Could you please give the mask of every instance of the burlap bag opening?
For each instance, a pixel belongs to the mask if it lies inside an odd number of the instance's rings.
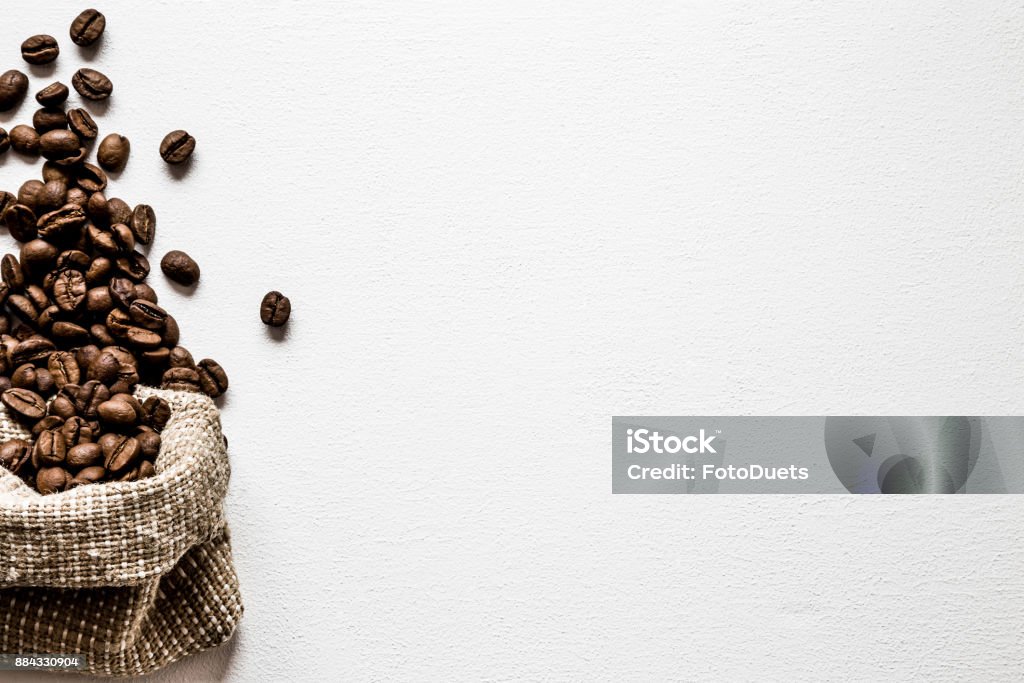
[[[89,673],[111,676],[143,675],[195,652],[222,644],[230,638],[243,611],[222,508],[230,471],[217,408],[209,398],[200,394],[139,387],[135,394],[141,400],[156,394],[170,403],[173,415],[162,433],[161,451],[155,463],[156,476],[136,482],[91,485],[48,496],[40,495],[0,466],[0,653],[85,654]],[[0,405],[0,441],[28,434]]]

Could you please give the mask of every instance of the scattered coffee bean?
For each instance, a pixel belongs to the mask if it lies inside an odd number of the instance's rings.
[[[67,99],[69,95],[69,88],[64,84],[58,81],[53,83],[39,91],[35,96],[36,101],[44,107],[56,107],[64,103]]]
[[[154,210],[149,205],[141,204],[136,206],[132,213],[131,222],[131,227],[137,241],[142,244],[147,245],[151,243],[155,234],[156,224],[156,218]]]
[[[77,71],[72,78],[72,85],[79,94],[83,97],[90,100],[97,101],[107,99],[112,93],[113,89],[113,85],[109,78],[100,72],[89,68],[82,68]]]
[[[130,150],[130,144],[127,138],[118,134],[109,134],[102,141],[99,146],[97,154],[97,159],[100,166],[108,171],[118,171],[124,168],[129,156]]]
[[[277,327],[282,326],[289,320],[291,309],[290,299],[277,291],[270,291],[264,297],[261,303],[260,314],[262,322],[267,325]]]
[[[200,269],[194,260],[185,252],[178,250],[172,250],[163,257],[160,264],[162,270],[168,278],[180,284],[188,286],[194,285],[200,279]]]
[[[94,9],[86,9],[75,18],[71,25],[69,33],[72,40],[75,44],[85,47],[92,45],[101,37],[105,29],[105,15]]]
[[[67,118],[65,112],[59,108],[43,108],[36,111],[33,117],[33,126],[40,135],[42,135],[49,131],[67,128]]]
[[[160,145],[160,153],[162,158],[169,164],[176,165],[187,161],[194,151],[196,142],[195,139],[184,130],[176,130],[166,135]]]
[[[39,151],[40,139],[39,133],[32,127],[22,124],[20,124],[11,129],[9,135],[12,148],[17,152],[27,155],[38,155]]]
[[[48,467],[40,470],[36,476],[36,485],[40,493],[47,495],[58,493],[67,489],[71,482],[71,477],[69,473],[61,467]]]
[[[81,108],[77,108],[67,112],[67,118],[69,126],[82,140],[94,140],[98,135],[98,127],[91,115],[87,110]]]
[[[31,65],[40,65],[47,64],[57,59],[59,52],[59,47],[55,38],[49,35],[41,34],[29,38],[24,41],[21,46],[22,58]]]
[[[80,140],[71,130],[61,129],[57,130],[51,130],[45,133],[40,137],[39,146],[41,154],[46,158],[52,160],[65,158],[77,154],[80,146]]]
[[[43,398],[31,390],[16,388],[12,388],[0,394],[0,402],[10,410],[21,417],[31,420],[40,420],[46,415],[46,404]]]
[[[15,70],[9,70],[0,75],[0,111],[7,111],[17,106],[22,100],[27,92],[29,83],[28,77],[22,72]]]
[[[12,472],[18,475],[20,469],[29,461],[32,453],[32,447],[30,443],[22,439],[15,438],[7,441],[0,445],[0,465]]]
[[[211,359],[203,359],[197,365],[197,370],[201,389],[208,395],[215,398],[223,394],[228,388],[228,378],[223,368],[215,361]]]

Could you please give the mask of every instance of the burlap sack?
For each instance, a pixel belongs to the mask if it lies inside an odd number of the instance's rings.
[[[156,476],[136,482],[91,485],[44,497],[0,466],[0,653],[85,654],[89,673],[112,676],[143,675],[192,653],[222,644],[230,638],[243,611],[222,506],[230,471],[217,408],[205,395],[140,387],[135,394],[141,399],[157,394],[172,404],[172,416],[162,434],[161,452],[155,463]],[[27,434],[0,406],[0,441]]]

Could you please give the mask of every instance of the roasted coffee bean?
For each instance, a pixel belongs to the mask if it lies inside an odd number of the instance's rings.
[[[142,405],[142,412],[141,416],[142,422],[158,432],[162,431],[165,427],[171,416],[171,409],[169,403],[165,400],[156,396],[151,396],[144,401]]]
[[[106,188],[108,180],[106,175],[103,170],[89,163],[84,163],[78,170],[76,181],[79,187],[90,193],[102,192]]]
[[[101,353],[98,347],[93,344],[89,344],[80,348],[75,352],[76,360],[84,373],[87,370],[95,360]]]
[[[47,64],[57,59],[59,52],[59,47],[55,38],[44,34],[40,34],[26,39],[21,45],[21,51],[23,59],[30,64],[35,65]]]
[[[36,111],[33,116],[33,126],[41,136],[50,131],[67,129],[67,119],[66,114],[61,108],[52,108],[44,107]]]
[[[28,207],[24,205],[16,204],[8,208],[3,216],[4,222],[12,237],[21,242],[28,242],[37,238],[37,219],[35,213]]]
[[[67,185],[61,180],[52,180],[45,183],[42,189],[37,196],[37,211],[42,212],[55,210],[67,204]],[[82,214],[84,217],[84,210]]]
[[[108,385],[112,383],[117,379],[121,365],[114,355],[103,351],[89,366],[86,375],[87,379],[92,380],[96,380]]]
[[[75,469],[94,466],[102,463],[104,456],[102,448],[98,443],[86,442],[73,446],[67,451],[66,458],[66,465]]]
[[[109,78],[100,72],[89,68],[82,68],[77,71],[72,78],[72,84],[76,91],[85,99],[96,101],[103,100],[109,97],[112,93],[113,89],[113,85]]]
[[[87,343],[90,339],[90,332],[85,328],[77,324],[66,321],[58,321],[53,323],[51,335],[66,347],[72,347],[76,345]]]
[[[37,387],[37,392],[44,396],[48,396],[51,395],[55,388],[55,382],[51,374],[47,368],[38,368],[36,372],[37,377],[36,381]]]
[[[97,159],[100,166],[106,170],[111,171],[118,171],[124,168],[127,162],[130,152],[130,141],[125,137],[118,134],[109,134],[102,141],[99,146],[97,153]]]
[[[149,460],[143,460],[138,467],[138,477],[140,480],[155,476],[156,472],[154,463]]]
[[[66,445],[62,433],[56,430],[46,430],[38,435],[33,451],[32,460],[34,466],[38,468],[62,465],[66,458]]]
[[[105,469],[100,465],[86,467],[79,471],[71,481],[69,485],[72,488],[99,482],[104,479],[107,473]]]
[[[9,70],[0,75],[0,111],[7,111],[17,106],[21,101],[27,92],[29,83],[28,77],[22,72],[15,70]]]
[[[132,209],[126,202],[119,198],[114,197],[107,199],[108,219],[111,224],[122,223],[127,224],[131,223]]]
[[[18,388],[12,388],[0,394],[0,402],[16,415],[31,420],[38,420],[44,417],[46,413],[46,404],[43,398],[32,390]]]
[[[155,291],[147,283],[138,283],[134,285],[134,298],[150,302],[155,304],[158,303],[158,297]]]
[[[170,279],[180,284],[188,286],[194,285],[200,279],[200,270],[198,264],[185,252],[173,249],[162,258],[160,265],[165,275]]]
[[[62,159],[77,154],[80,147],[80,140],[72,131],[64,129],[50,130],[41,135],[39,144],[41,154],[46,158],[51,160]]]
[[[150,265],[147,258],[138,251],[133,251],[125,255],[118,257],[115,261],[116,270],[135,282],[140,282],[146,278],[150,271]]]
[[[94,433],[89,423],[81,417],[74,416],[69,418],[60,426],[60,430],[64,438],[66,445],[70,449],[78,445],[92,442]]]
[[[32,447],[28,442],[23,439],[15,438],[7,441],[0,445],[0,466],[4,467],[16,475],[30,458],[32,451]]]
[[[34,239],[22,245],[20,255],[20,259],[23,270],[28,278],[40,277],[52,267],[58,254],[57,248],[45,240],[39,239]]]
[[[140,327],[134,326],[130,326],[125,329],[123,336],[124,340],[131,346],[141,349],[152,349],[160,346],[163,341],[161,335],[154,331]]]
[[[96,285],[108,281],[113,270],[113,263],[105,257],[96,257],[93,261],[85,273],[87,283],[91,285]]]
[[[166,346],[170,347],[174,347],[178,345],[180,338],[180,334],[178,324],[173,316],[168,315],[165,322],[163,334],[163,341]]]
[[[56,263],[56,268],[59,270],[70,269],[78,271],[84,274],[90,266],[90,260],[87,254],[79,250],[67,250],[59,253]]]
[[[35,363],[46,360],[55,349],[53,342],[41,336],[33,336],[19,342],[10,353],[10,360],[13,365],[18,366],[28,363]]]
[[[152,460],[157,458],[160,448],[162,439],[156,432],[147,431],[138,433],[135,438],[139,441],[141,457]]]
[[[103,403],[98,406],[98,413],[102,423],[119,427],[125,427],[133,425],[138,421],[138,414],[128,402],[121,400],[112,399]]]
[[[117,340],[112,336],[106,326],[100,323],[96,323],[90,327],[89,331],[91,340],[97,344],[106,345],[116,344]]]
[[[19,291],[24,287],[25,281],[23,272],[17,258],[12,254],[7,254],[0,261],[0,275],[2,275],[3,282],[9,286],[12,290]]]
[[[11,129],[9,136],[12,148],[17,152],[27,155],[34,156],[39,154],[40,138],[39,134],[33,127],[23,124],[19,124]]]
[[[72,399],[63,395],[57,395],[50,404],[49,409],[52,416],[57,416],[65,419],[69,419],[75,416],[77,411],[76,407]]]
[[[44,495],[49,495],[62,492],[68,488],[72,481],[72,477],[66,470],[61,467],[49,467],[41,469],[36,475],[35,480],[37,490]]]
[[[71,168],[76,166],[83,161],[87,153],[86,147],[80,147],[76,153],[69,156],[54,160],[54,163],[60,166]]]
[[[104,315],[111,310],[114,304],[111,294],[108,286],[90,288],[86,294],[86,310],[95,315]]]
[[[51,414],[41,419],[32,426],[31,433],[33,438],[37,438],[43,432],[49,430],[62,430],[66,420],[59,416]]]
[[[18,191],[18,202],[33,209],[33,211],[38,211],[39,196],[45,187],[44,183],[39,180],[33,179],[25,182],[21,185]]]
[[[140,364],[148,372],[157,369],[162,371],[168,367],[168,362],[170,353],[170,349],[166,346],[161,346],[157,348],[146,350],[140,353],[139,360]]]
[[[172,367],[165,372],[162,377],[162,388],[174,390],[178,390],[198,392],[201,391],[199,375],[197,370],[184,367]]]
[[[29,389],[34,391],[37,389],[36,378],[36,367],[31,363],[25,363],[17,367],[11,375],[12,386],[16,388]]]
[[[128,312],[131,319],[138,326],[151,330],[159,330],[164,328],[168,315],[164,309],[154,303],[144,300],[135,300],[130,306]]]
[[[89,193],[78,187],[74,187],[67,190],[65,198],[66,203],[74,204],[83,208],[84,211],[89,198]]]
[[[121,472],[133,465],[140,455],[140,447],[138,442],[135,438],[113,433],[107,433],[100,437],[99,441],[104,457],[104,466],[110,472],[116,473]]]
[[[177,346],[171,349],[169,357],[169,366],[173,368],[186,368],[196,370],[196,365],[191,353],[184,347]]]
[[[55,302],[60,309],[67,312],[75,311],[84,303],[87,291],[87,287],[84,276],[79,270],[63,270],[58,276],[53,286],[53,293]]]
[[[291,309],[290,299],[277,291],[270,291],[264,297],[261,303],[260,314],[262,322],[267,325],[277,327],[284,325],[289,320]]]
[[[75,18],[71,25],[69,33],[72,40],[75,44],[85,47],[92,45],[102,36],[105,28],[105,15],[94,9],[86,9]]]
[[[59,81],[53,83],[39,91],[35,96],[36,101],[44,107],[56,107],[62,104],[67,100],[69,93],[69,88]]]
[[[82,208],[73,204],[68,204],[56,210],[43,215],[37,220],[38,237],[51,241],[58,241],[70,232],[78,230],[87,223],[87,216]]]
[[[14,314],[17,319],[30,326],[35,326],[38,321],[39,313],[29,298],[22,295],[12,294],[7,297],[7,304],[10,311]]]
[[[25,288],[24,293],[30,298],[37,309],[41,311],[52,304],[45,289],[36,284],[28,284]]]
[[[16,196],[9,192],[5,191],[0,191],[0,217],[2,217],[6,210],[17,203]]]
[[[88,228],[87,233],[94,250],[111,257],[116,257],[126,252],[130,252],[134,247],[134,236],[130,229],[125,224],[115,224],[107,227],[93,225]],[[131,287],[134,288],[134,282]]]
[[[104,402],[110,399],[110,392],[108,388],[99,382],[94,380],[89,380],[78,388],[77,392],[74,398],[75,408],[77,414],[85,419],[90,420],[98,418],[98,406]]]
[[[51,354],[49,357],[47,366],[57,387],[60,388],[68,384],[78,384],[81,378],[81,371],[74,354],[67,351],[61,351]]]
[[[110,280],[109,289],[110,294],[116,304],[127,310],[136,298],[135,291],[135,284],[132,280],[122,277],[115,277]]]
[[[147,245],[151,243],[155,233],[156,225],[156,218],[154,210],[149,205],[141,204],[135,207],[132,213],[131,226],[136,238],[139,243]]]
[[[180,164],[188,160],[194,151],[196,143],[195,139],[184,130],[176,130],[166,135],[160,145],[160,153],[162,158],[169,164]]]
[[[70,129],[83,140],[94,140],[98,135],[98,127],[90,113],[86,110],[82,108],[76,108],[67,112],[67,119]]]
[[[222,367],[215,361],[211,359],[202,359],[197,365],[197,369],[200,381],[200,385],[204,393],[215,398],[223,394],[228,388],[228,378],[226,373]]]

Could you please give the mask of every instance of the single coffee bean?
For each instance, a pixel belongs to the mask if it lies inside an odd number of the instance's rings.
[[[63,270],[58,276],[53,286],[53,296],[58,307],[63,311],[72,312],[78,309],[85,301],[87,290],[87,286],[84,275],[79,270]]]
[[[90,195],[84,190],[78,187],[74,187],[67,190],[65,198],[66,203],[74,204],[85,209]]]
[[[115,473],[123,471],[133,465],[140,455],[140,447],[138,442],[135,438],[113,433],[107,433],[100,437],[99,442],[104,455],[104,465],[107,470]]]
[[[70,130],[62,129],[48,130],[40,137],[39,144],[41,154],[46,158],[52,160],[65,158],[77,154],[81,144],[78,136]]]
[[[105,28],[105,15],[94,9],[86,9],[75,18],[71,25],[69,33],[72,40],[75,44],[85,47],[92,45],[102,36]]]
[[[79,186],[87,192],[93,193],[100,192],[106,188],[108,180],[106,175],[103,170],[89,163],[85,163],[77,170],[76,181]]]
[[[277,327],[284,325],[289,320],[291,309],[290,299],[277,291],[270,291],[264,297],[261,303],[260,314],[262,322],[267,325]]]
[[[135,299],[135,284],[132,280],[122,277],[116,277],[110,280],[109,288],[110,294],[116,304],[127,310]]]
[[[0,394],[0,402],[10,410],[17,415],[30,420],[38,420],[44,417],[46,413],[46,403],[43,398],[31,390],[19,388],[12,388]]]
[[[144,300],[134,300],[130,306],[128,312],[131,319],[138,326],[151,330],[159,330],[164,328],[168,316],[167,312],[159,306],[151,302]]]
[[[32,462],[37,468],[62,465],[66,458],[66,446],[62,432],[54,430],[43,431],[37,438],[32,455]]]
[[[0,156],[6,152],[10,149],[11,145],[10,137],[8,133],[4,128],[0,127]]]
[[[39,313],[30,299],[22,295],[14,294],[10,294],[7,299],[7,304],[9,309],[14,316],[29,327],[34,327],[37,325]]]
[[[92,427],[87,421],[80,417],[75,416],[67,419],[59,428],[64,437],[68,450],[78,445],[92,442],[94,433]]]
[[[68,397],[63,395],[59,395],[54,398],[49,407],[51,415],[69,419],[75,416],[76,412],[76,408],[74,402]]]
[[[138,479],[142,480],[156,475],[155,464],[150,460],[144,460],[139,464],[138,471]]]
[[[113,272],[113,263],[108,258],[100,256],[94,259],[85,273],[87,283],[91,285],[96,285],[107,281]]]
[[[105,286],[91,288],[87,291],[86,298],[86,310],[95,315],[104,315],[111,310],[114,304],[113,299],[110,294],[109,287]]]
[[[89,330],[77,324],[65,321],[58,321],[53,323],[51,333],[53,337],[66,347],[71,347],[89,342],[90,336]]]
[[[44,34],[40,34],[26,39],[21,45],[22,58],[31,65],[40,65],[49,63],[55,60],[59,54],[59,47],[55,38]]]
[[[7,441],[0,445],[0,466],[4,467],[15,474],[29,461],[32,451],[32,447],[29,442],[23,439],[15,438]]]
[[[38,438],[44,431],[51,430],[62,430],[65,421],[62,417],[55,415],[48,415],[34,424],[31,430],[32,438]]]
[[[47,86],[38,92],[35,96],[36,101],[44,107],[56,107],[64,103],[67,99],[69,95],[69,88],[64,84],[58,81]]]
[[[78,271],[84,274],[88,269],[91,263],[90,258],[85,252],[75,249],[62,251],[58,256],[55,267],[59,270],[69,269]]]
[[[104,402],[110,399],[110,392],[108,388],[99,382],[94,380],[89,380],[78,388],[74,398],[75,410],[78,415],[88,420],[98,419],[98,406]]]
[[[187,161],[194,151],[196,143],[195,138],[183,130],[176,130],[166,135],[160,145],[160,153],[162,158],[169,164],[176,165]]]
[[[178,324],[173,316],[168,315],[164,325],[163,338],[164,344],[169,347],[175,347],[179,343],[180,335]]]
[[[16,196],[9,192],[5,191],[0,191],[0,217],[6,212],[6,210],[17,203]]]
[[[19,342],[10,353],[10,359],[13,364],[17,366],[27,363],[34,363],[46,360],[50,354],[55,350],[55,346],[52,341],[41,336],[33,336]]]
[[[169,366],[172,368],[186,368],[196,370],[196,365],[191,353],[184,347],[177,346],[171,349],[169,357]]]
[[[91,244],[96,251],[107,256],[116,257],[126,252],[130,252],[134,247],[134,235],[128,226],[121,224],[115,224],[108,227],[100,227],[95,225],[89,226],[87,233]],[[134,283],[131,288],[134,290]]]
[[[94,466],[86,467],[79,471],[71,481],[69,487],[73,488],[79,486],[101,482],[106,476],[106,470],[99,464]]]
[[[228,378],[226,373],[222,367],[215,361],[211,359],[202,359],[197,365],[197,369],[202,390],[208,395],[215,398],[223,394],[228,388]]]
[[[172,367],[165,372],[162,377],[162,388],[172,390],[200,392],[201,391],[199,375],[197,370],[184,367]]]
[[[37,474],[35,480],[37,490],[44,495],[49,495],[59,493],[67,489],[72,481],[72,477],[66,470],[61,467],[48,467],[40,470]]]
[[[141,418],[144,423],[158,432],[162,431],[165,427],[171,416],[171,411],[170,404],[165,400],[159,397],[151,396],[142,404],[142,413]]]
[[[12,148],[19,153],[32,156],[39,155],[40,139],[39,133],[33,127],[22,124],[19,124],[11,129],[9,136]]]
[[[117,340],[112,336],[106,326],[100,323],[96,323],[90,327],[89,331],[92,341],[97,344],[106,345],[116,344]]]
[[[9,286],[12,290],[19,291],[22,289],[25,283],[24,275],[17,257],[12,254],[7,254],[0,261],[0,276],[2,276],[3,282]]]
[[[72,84],[76,91],[84,98],[95,101],[104,100],[112,95],[113,85],[109,78],[100,72],[89,68],[82,68],[77,71],[72,78]]]
[[[51,305],[46,289],[34,283],[26,286],[25,293],[33,302],[38,310],[42,310]],[[32,334],[31,337],[38,338],[38,335]],[[23,263],[23,270],[26,264]]]
[[[75,108],[66,114],[69,127],[73,131],[83,140],[94,140],[98,135],[98,127],[90,113],[86,110],[81,108]]]
[[[139,204],[133,210],[130,224],[136,238],[139,243],[147,245],[151,243],[155,233],[156,225],[156,218],[154,210],[149,205]]]
[[[65,112],[59,108],[52,108],[44,107],[36,111],[33,116],[33,126],[41,136],[49,131],[67,128],[67,117]]]
[[[111,224],[121,223],[129,224],[131,222],[132,210],[130,206],[124,200],[114,197],[107,199],[108,219]]]
[[[27,92],[29,84],[28,76],[21,72],[16,70],[9,70],[0,75],[0,111],[7,111],[17,106],[21,101]]]
[[[54,163],[59,166],[71,168],[76,166],[84,160],[88,150],[83,146],[78,149],[77,153],[61,158],[55,160]]]
[[[103,403],[98,406],[98,413],[101,421],[106,424],[121,427],[132,426],[138,419],[138,415],[131,405],[125,401],[112,399]]]
[[[34,365],[30,363],[26,363],[17,367],[11,375],[12,386],[18,388],[29,389],[35,391],[37,387],[36,382],[36,370]]]
[[[42,212],[54,210],[63,206],[67,203],[67,186],[63,180],[52,180],[45,183],[42,190],[37,194],[37,200],[38,210]]]
[[[47,368],[39,368],[37,371],[37,388],[37,392],[44,396],[48,396],[51,395],[55,388],[55,382],[51,374]]]
[[[138,433],[135,438],[139,441],[141,457],[152,460],[158,457],[162,439],[156,432],[146,431]]]
[[[57,387],[60,388],[68,384],[78,384],[81,378],[81,372],[74,353],[67,351],[60,351],[50,355],[47,364],[49,371],[52,376]]]
[[[45,240],[39,239],[32,239],[21,246],[20,259],[23,270],[28,278],[40,276],[49,270],[55,261],[58,254],[57,248]]]
[[[115,266],[117,271],[137,283],[142,281],[149,275],[150,269],[150,265],[148,259],[141,253],[136,250],[115,259]]]
[[[3,221],[12,236],[17,240],[23,242],[29,242],[36,239],[37,235],[37,219],[35,214],[32,209],[27,206],[20,204],[14,204],[7,209],[3,215]]]
[[[96,380],[105,384],[113,383],[117,379],[121,364],[112,353],[103,352],[89,365],[86,377],[90,380]]]
[[[61,208],[43,215],[37,221],[38,236],[47,240],[58,241],[72,231],[80,230],[87,223],[87,216],[82,208],[73,204],[67,204]]]
[[[135,326],[129,326],[125,330],[123,337],[130,346],[142,349],[148,349],[155,348],[161,345],[162,341],[161,335],[154,331]]]
[[[158,303],[158,297],[154,289],[145,283],[138,283],[134,285],[134,298],[143,300],[144,301],[148,301],[155,304]]]
[[[102,448],[98,443],[86,442],[73,446],[67,451],[66,458],[66,465],[75,469],[94,466],[102,463],[103,459],[103,453]]]
[[[188,286],[194,285],[200,277],[200,269],[194,260],[185,252],[178,250],[172,250],[163,257],[160,264],[165,275],[172,280],[180,284]]]
[[[130,153],[130,141],[125,137],[118,134],[109,134],[102,141],[99,146],[97,153],[97,159],[100,166],[106,170],[111,171],[118,171],[124,168]]]
[[[41,180],[31,179],[22,184],[18,192],[18,202],[30,207],[35,211],[38,209],[39,195],[44,188],[44,184]]]

